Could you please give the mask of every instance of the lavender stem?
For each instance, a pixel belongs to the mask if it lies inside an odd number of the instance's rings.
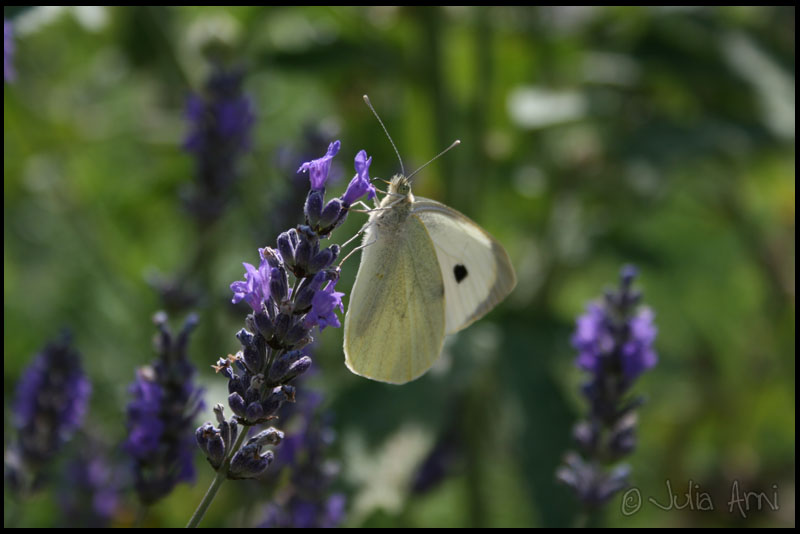
[[[196,528],[199,524],[216,495],[220,487],[227,477],[228,470],[230,463],[232,457],[239,449],[248,433],[245,427],[239,434],[224,463],[220,468],[205,495],[188,523],[186,528]]]

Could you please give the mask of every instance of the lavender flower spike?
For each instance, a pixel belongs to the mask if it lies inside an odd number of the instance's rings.
[[[565,456],[565,464],[557,470],[556,478],[573,489],[579,499],[587,506],[600,506],[628,485],[630,466],[612,464],[635,450],[636,408],[643,402],[638,398],[629,398],[628,393],[635,379],[643,372],[655,366],[657,359],[653,346],[657,331],[653,323],[654,313],[647,307],[638,307],[642,295],[631,287],[638,271],[630,265],[622,269],[619,291],[607,292],[603,301],[588,304],[586,313],[578,318],[572,344],[578,352],[576,366],[589,373],[589,380],[583,386],[582,392],[589,402],[589,413],[586,420],[578,421],[573,430],[573,436],[587,459],[572,451]]]
[[[168,328],[166,313],[160,312],[153,318],[160,332],[156,339],[156,346],[159,356],[153,364],[139,369],[135,380],[130,387],[132,399],[127,408],[127,421],[128,437],[124,447],[133,459],[135,488],[141,501],[146,504],[152,504],[170,493],[179,482],[190,482],[194,480],[193,454],[194,448],[193,424],[195,416],[203,408],[202,391],[192,380],[195,370],[189,361],[186,352],[189,334],[196,324],[196,317],[190,315],[176,340]]]
[[[325,203],[324,186],[332,159],[340,149],[341,142],[331,143],[325,156],[301,165],[298,172],[310,171],[310,187],[303,209],[305,223],[280,233],[276,240],[276,248],[267,247],[259,250],[262,262],[258,269],[246,264],[245,280],[232,283],[233,302],[247,301],[253,311],[245,317],[245,327],[236,334],[242,350],[217,361],[213,368],[228,380],[228,405],[234,415],[227,421],[218,418],[219,427],[208,422],[196,430],[196,440],[218,475],[187,526],[197,527],[223,479],[257,478],[265,473],[276,454],[270,450],[262,452],[264,446],[277,444],[278,431],[259,434],[260,438],[241,446],[248,429],[243,428],[231,446],[224,436],[223,424],[249,427],[267,423],[278,417],[274,414],[285,403],[295,401],[297,392],[293,382],[312,367],[312,360],[303,348],[313,341],[312,329],[341,325],[335,309],[343,312],[342,293],[334,290],[340,271],[333,265],[341,250],[337,244],[323,247],[322,241],[345,220],[349,211],[341,199],[335,198]],[[367,182],[369,161],[362,150],[356,160],[357,171]]]
[[[82,370],[79,353],[69,345],[70,336],[64,333],[59,340],[49,344],[37,355],[32,363],[24,372],[17,386],[13,408],[13,425],[18,433],[17,441],[11,448],[6,459],[9,470],[8,474],[13,484],[29,487],[24,481],[35,479],[39,473],[57,454],[64,443],[70,440],[75,432],[82,424],[86,414],[92,386]]]
[[[196,175],[191,187],[182,192],[186,206],[199,223],[208,224],[216,220],[223,212],[233,186],[239,175],[239,160],[250,149],[252,128],[255,123],[255,114],[252,101],[243,91],[244,70],[240,68],[226,69],[216,65],[207,81],[202,95],[194,94],[189,97],[186,108],[186,117],[189,123],[189,130],[184,141],[184,149],[195,156]]]

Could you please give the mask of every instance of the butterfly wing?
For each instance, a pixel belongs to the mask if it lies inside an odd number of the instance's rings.
[[[417,197],[411,210],[423,223],[434,244],[445,288],[446,330],[448,334],[459,331],[479,319],[505,298],[516,285],[516,277],[508,255],[502,245],[477,224],[461,213],[439,202]]]
[[[444,287],[433,242],[422,222],[414,216],[408,216],[398,228],[378,229],[373,225],[366,233],[364,243],[375,242],[363,249],[359,268],[349,301],[344,326],[344,348],[346,365],[354,373],[374,380],[401,384],[419,377],[431,367],[441,352],[445,333],[445,316]]]

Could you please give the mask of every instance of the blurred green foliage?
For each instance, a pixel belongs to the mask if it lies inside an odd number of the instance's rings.
[[[163,305],[148,279],[184,274],[201,291],[199,328],[190,350],[210,406],[226,397],[224,382],[208,365],[239,347],[234,337],[246,312],[230,306],[228,285],[292,220],[277,224],[272,214],[285,207],[298,160],[278,165],[280,150],[300,150],[308,127],[318,128],[343,141],[338,161],[348,179],[353,155],[364,147],[373,158],[372,175],[388,177],[398,170],[396,157],[360,96],[368,92],[411,170],[459,137],[464,144],[426,169],[415,182],[415,193],[447,203],[479,222],[506,245],[518,272],[519,288],[489,317],[448,341],[442,361],[424,378],[399,388],[352,376],[342,364],[341,331],[326,329],[316,350],[314,386],[324,391],[337,428],[336,454],[343,466],[338,487],[348,493],[349,526],[561,526],[573,524],[578,510],[568,490],[555,484],[554,472],[570,442],[570,427],[584,408],[569,340],[576,316],[615,279],[622,263],[638,264],[646,302],[657,312],[659,364],[635,388],[649,399],[641,411],[633,479],[644,500],[640,512],[624,516],[621,495],[607,506],[604,521],[613,526],[775,526],[795,523],[795,12],[793,7],[649,8],[412,8],[36,8],[14,12],[17,80],[4,86],[4,400],[10,408],[16,380],[36,352],[65,325],[72,329],[94,386],[87,432],[114,445],[124,438],[124,408],[135,368],[153,359],[151,315]],[[181,150],[185,98],[208,75],[210,49],[249,69],[246,86],[259,113],[253,151],[247,156],[229,211],[211,228],[199,229],[181,207],[178,191],[193,179],[192,159]],[[256,482],[228,482],[203,524],[241,526],[258,523],[271,489]],[[442,483],[421,495],[408,492],[409,478],[439,437],[459,435],[462,454]],[[182,486],[145,516],[145,526],[183,526],[213,475],[198,453],[198,483]],[[4,491],[5,520],[30,527],[60,524],[54,489],[21,504]],[[751,509],[746,518],[728,508],[733,480],[747,491],[779,492],[779,511]],[[667,479],[683,503],[688,485],[712,495],[715,511],[661,510],[646,498],[667,502]],[[344,242],[364,219],[354,213],[333,239]],[[116,524],[130,525],[136,512],[130,494]],[[358,262],[350,260],[338,288],[348,293]],[[12,439],[9,407],[4,415],[5,445]],[[287,211],[300,217],[302,197]],[[345,181],[328,189],[339,195]]]

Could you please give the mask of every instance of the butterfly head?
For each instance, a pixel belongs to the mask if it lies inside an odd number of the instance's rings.
[[[399,195],[406,196],[410,194],[411,190],[411,184],[408,178],[401,174],[396,174],[392,179],[390,183],[389,189],[389,193],[393,195]]]

